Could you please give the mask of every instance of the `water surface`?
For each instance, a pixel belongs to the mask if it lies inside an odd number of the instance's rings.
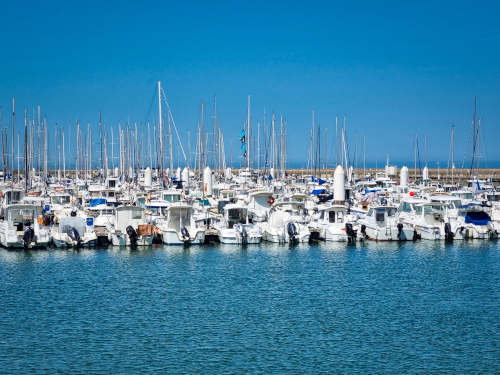
[[[7,374],[43,373],[99,374],[162,373],[263,373],[431,373],[500,373],[500,251],[496,242],[466,242],[449,245],[422,241],[417,243],[366,244],[349,247],[339,244],[289,247],[264,244],[243,249],[232,246],[206,247],[155,247],[137,251],[115,248],[96,250],[0,251],[0,372]]]

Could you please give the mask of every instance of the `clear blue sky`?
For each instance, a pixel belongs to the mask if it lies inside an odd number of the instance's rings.
[[[246,117],[247,95],[251,95],[253,125],[267,110],[287,117],[289,160],[305,162],[311,121],[311,110],[315,108],[317,121],[333,135],[336,115],[346,115],[351,150],[357,138],[360,149],[362,136],[366,136],[367,159],[382,164],[388,152],[393,160],[412,159],[414,132],[427,136],[429,159],[446,161],[448,157],[450,125],[456,124],[456,160],[459,165],[465,152],[470,153],[466,140],[469,135],[474,95],[478,96],[487,162],[500,160],[498,141],[500,134],[500,7],[498,2],[418,2],[408,6],[405,2],[299,2],[163,2],[83,2],[46,2],[2,2],[0,16],[1,53],[0,68],[0,102],[3,114],[3,126],[10,125],[10,99],[15,94],[17,103],[17,125],[22,123],[22,108],[40,105],[52,127],[56,121],[68,129],[78,120],[95,124],[100,109],[106,124],[115,126],[121,121],[146,119],[157,80],[162,80],[181,135],[195,131],[199,117],[201,99],[208,104],[206,121],[210,121],[212,97],[217,94],[219,120],[225,134],[226,154],[232,143],[236,155],[239,131]]]

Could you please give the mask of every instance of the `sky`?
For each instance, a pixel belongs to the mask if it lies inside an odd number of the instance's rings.
[[[364,136],[367,164],[384,165],[387,154],[394,163],[413,161],[415,136],[418,132],[421,159],[427,157],[431,166],[446,164],[449,154],[451,124],[455,125],[455,164],[460,167],[464,158],[470,160],[474,96],[478,97],[478,117],[482,118],[481,161],[485,167],[500,161],[500,149],[497,145],[500,134],[500,30],[498,2],[424,1],[411,3],[398,1],[366,2],[188,2],[36,1],[24,3],[4,1],[0,15],[0,104],[2,108],[2,127],[11,126],[11,98],[16,97],[16,129],[22,132],[24,107],[31,111],[39,105],[53,133],[56,123],[66,131],[69,157],[75,156],[72,144],[76,120],[95,128],[100,110],[107,128],[131,122],[157,121],[154,97],[157,81],[161,80],[185,149],[189,131],[193,143],[203,100],[206,108],[205,124],[212,124],[213,97],[217,97],[217,117],[223,131],[227,159],[241,160],[238,136],[247,116],[247,96],[251,95],[251,116],[254,131],[266,112],[267,126],[272,113],[285,116],[288,128],[288,161],[300,165],[307,164],[312,109],[324,135],[322,150],[328,142],[330,163],[335,159],[335,118],[345,116],[349,148],[361,161]],[[57,143],[52,138],[51,151]]]

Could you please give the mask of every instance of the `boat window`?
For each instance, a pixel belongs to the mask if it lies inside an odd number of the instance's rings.
[[[108,186],[111,188],[115,188],[116,186],[116,181],[114,180],[109,180],[108,182]]]
[[[411,205],[407,202],[403,202],[401,205],[401,211],[406,212],[411,212]]]
[[[390,217],[395,216],[396,212],[397,212],[396,208],[392,207],[391,207],[387,209],[388,216]]]
[[[246,223],[246,210],[242,209],[229,209],[228,212],[228,223],[229,228],[233,228],[234,224],[239,223]]]
[[[172,203],[181,201],[180,200],[180,196],[177,194],[164,194],[163,198],[164,200]]]
[[[339,211],[338,213],[337,211],[337,220],[339,223],[343,223],[343,212]]]
[[[379,222],[384,222],[385,220],[385,212],[383,211],[378,211],[377,209],[376,216],[376,221]]]
[[[12,202],[16,202],[20,201],[21,197],[21,193],[18,191],[13,191],[12,194]]]
[[[131,219],[141,219],[142,217],[142,210],[132,210],[131,215]]]
[[[423,210],[422,206],[415,206],[415,211],[417,215],[421,215],[422,214],[422,210]]]
[[[370,208],[367,215],[369,216],[373,216],[373,209]]]
[[[495,202],[500,201],[500,194],[490,194],[492,195],[488,195],[488,201],[493,202]]]
[[[55,204],[69,204],[70,202],[70,197],[68,196],[53,196],[52,199],[52,203]]]
[[[424,213],[426,214],[441,213],[443,210],[441,205],[427,205],[425,206],[424,207]]]
[[[330,211],[328,212],[329,218],[329,223],[335,223],[335,211]]]

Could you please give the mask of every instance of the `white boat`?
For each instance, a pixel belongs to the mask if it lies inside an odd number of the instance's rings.
[[[490,216],[486,211],[485,208],[480,205],[471,203],[461,207],[459,211],[455,225],[455,229],[454,233],[456,238],[471,239],[494,239],[498,238],[498,233]]]
[[[334,204],[332,205],[324,205],[318,206],[318,213],[314,218],[309,225],[311,231],[317,230],[319,233],[319,239],[327,241],[338,242],[356,241],[356,236],[357,234],[353,224],[354,218],[349,214],[348,214],[346,206],[341,204]]]
[[[94,230],[94,220],[92,217],[88,218],[80,217],[75,215],[73,216],[63,217],[59,218],[59,222],[57,226],[52,227],[51,232],[51,237],[54,244],[57,248],[76,247],[94,247],[97,243],[97,236]]]
[[[309,218],[305,211],[304,203],[292,202],[276,202],[271,209],[269,214],[269,218],[267,222],[259,224],[263,232],[263,240],[275,243],[304,243],[309,241],[310,237],[310,231],[307,224],[308,224]]]
[[[116,216],[114,206],[109,206],[106,204],[99,204],[94,206],[86,208],[85,213],[87,217],[93,217],[93,227],[97,237],[97,242],[101,245],[105,245],[112,242],[110,231],[114,224]]]
[[[445,223],[445,208],[444,204],[436,202],[428,202],[430,203],[415,204],[415,214],[413,217],[411,222],[419,238],[426,240],[440,240],[445,239],[448,233],[448,238],[452,240],[450,223]]]
[[[380,206],[371,207],[365,217],[358,220],[360,234],[361,238],[368,240],[379,241],[397,241],[414,240],[414,228],[404,223],[398,221],[397,212],[397,207],[378,205]]]
[[[3,208],[3,220],[0,221],[0,242],[4,247],[11,248],[28,248],[43,247],[47,246],[50,240],[49,229],[43,225],[43,219],[40,208],[34,205],[22,204],[13,204]]]
[[[226,244],[257,244],[261,242],[262,238],[262,229],[255,224],[249,223],[248,210],[246,206],[239,203],[234,204],[228,204],[223,207],[223,219],[219,221],[216,227],[219,233],[219,242]]]
[[[114,246],[148,246],[152,244],[154,231],[153,225],[147,222],[145,218],[144,210],[142,207],[132,206],[121,206],[116,208],[115,213],[115,220],[110,230],[111,241]]]
[[[193,207],[187,203],[181,202],[172,203],[168,206],[166,219],[158,219],[155,223],[159,233],[162,238],[163,243],[171,245],[204,244],[205,238],[205,228],[197,227],[193,215]]]
[[[267,220],[268,215],[269,211],[275,200],[272,193],[266,191],[258,190],[253,192],[249,192],[248,199],[248,214],[250,219],[254,222],[263,222]]]

